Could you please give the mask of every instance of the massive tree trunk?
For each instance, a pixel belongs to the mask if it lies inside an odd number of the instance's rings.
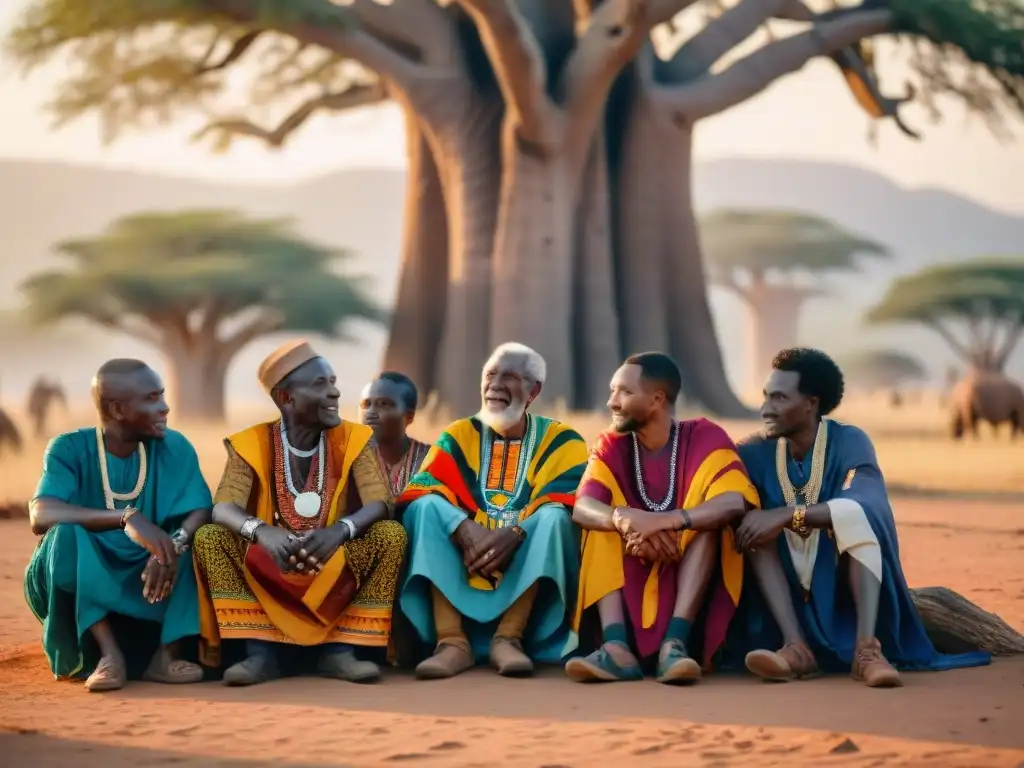
[[[493,345],[515,340],[536,349],[548,362],[547,378],[542,395],[543,403],[552,404],[561,399],[569,403],[573,392],[573,359],[572,326],[575,185],[572,170],[565,156],[559,153],[543,157],[529,151],[517,139],[511,129],[503,135],[503,180],[492,267],[494,286],[491,314],[491,336]]]
[[[726,418],[747,418],[753,412],[737,399],[728,381],[711,311],[692,195],[693,137],[692,126],[675,121],[672,114],[655,100],[640,71],[630,103],[621,149],[617,219],[621,313],[624,345],[627,353],[651,349],[667,351],[681,367],[685,400]]]
[[[748,307],[749,311],[750,344],[748,352],[747,393],[755,398],[761,391],[764,380],[770,370],[773,358],[781,350],[795,346],[798,342],[798,325],[801,310],[805,301],[818,292],[797,286],[773,284],[766,281],[763,272],[754,272],[749,285],[735,288]]]
[[[403,254],[390,335],[383,362],[384,368],[403,372],[414,380],[424,399],[436,386],[436,363],[443,331],[448,294],[448,258],[449,236],[444,196],[438,168],[432,151],[415,116],[407,111],[406,118],[408,169],[406,179],[404,217]]]
[[[498,199],[501,174],[498,141],[502,108],[496,99],[469,95],[460,99],[457,107],[438,113],[448,115],[444,123],[436,118],[430,136],[443,187],[449,236],[447,262],[448,296],[438,354],[436,383],[440,407],[450,418],[474,412],[480,407],[480,370],[490,352],[491,342],[489,325],[492,296],[492,256],[499,203]]]
[[[227,370],[230,359],[221,343],[213,339],[198,338],[195,343],[188,345],[166,345],[163,350],[169,369],[167,388],[171,395],[171,410],[176,421],[195,423],[225,423],[227,414],[225,395]]]
[[[603,408],[608,394],[608,382],[622,358],[618,310],[616,296],[612,238],[611,197],[606,141],[603,131],[595,138],[583,180],[581,198],[575,220],[573,272],[573,363],[574,379],[573,396],[569,404],[572,409],[583,411]]]

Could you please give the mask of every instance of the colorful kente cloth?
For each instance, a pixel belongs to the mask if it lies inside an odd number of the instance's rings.
[[[78,525],[56,524],[42,537],[26,570],[24,588],[26,600],[43,627],[42,643],[53,673],[59,678],[90,674],[99,660],[98,650],[88,631],[91,626],[112,614],[160,624],[160,642],[164,644],[199,634],[199,613],[190,550],[180,555],[178,576],[169,598],[153,605],[143,598],[141,576],[150,554],[119,529],[93,533]],[[147,476],[140,497],[130,504],[168,533],[173,533],[191,512],[211,508],[210,491],[201,473],[194,448],[182,434],[169,429],[162,439],[146,439]],[[50,498],[89,509],[106,510],[95,427],[63,434],[51,440],[44,457],[42,474],[34,498]],[[106,454],[109,485],[115,494],[128,494],[135,488],[141,467],[137,451],[126,459]],[[131,638],[118,638],[126,657],[134,655]],[[129,502],[115,502],[118,508],[129,506]]]
[[[913,602],[901,566],[896,528],[884,481],[872,443],[860,428],[827,419],[824,475],[818,501],[829,505],[833,527],[827,530],[814,530],[806,540],[787,530],[778,538],[778,548],[797,613],[808,641],[823,670],[849,671],[856,643],[856,608],[840,554],[856,559],[882,583],[876,631],[885,657],[898,668],[936,670],[983,665],[991,662],[988,653],[939,655],[929,640]],[[787,507],[777,471],[776,454],[778,440],[756,435],[741,442],[738,449],[759,494],[761,509]],[[758,590],[746,589],[739,619],[733,624],[737,650],[781,647],[781,635]],[[795,489],[803,487],[810,477],[813,449],[798,463],[786,450],[786,470]]]
[[[575,621],[577,631],[584,611],[612,592],[621,589],[639,655],[646,657],[657,652],[664,638],[676,599],[678,563],[649,563],[625,554],[623,540],[617,532],[583,531],[581,577]],[[726,492],[739,493],[756,505],[757,495],[736,452],[735,445],[722,428],[705,419],[679,422],[677,464],[677,492],[671,509],[690,509]],[[650,510],[638,491],[631,435],[608,431],[601,435],[592,451],[578,496],[593,498],[608,505]],[[743,579],[743,557],[735,551],[732,527],[725,527],[721,533],[721,569],[710,585],[704,614],[703,655],[706,665],[720,648],[741,595]],[[653,455],[641,449],[641,463],[648,498],[659,502],[669,494],[671,442]],[[680,539],[682,552],[697,533],[688,530]]]
[[[200,587],[201,661],[210,665],[219,664],[222,639],[249,639],[309,646],[327,643],[344,643],[366,646],[386,646],[390,635],[392,609],[406,543],[405,531],[398,523],[388,520],[375,523],[360,538],[348,542],[331,557],[317,574],[282,573],[264,548],[244,541],[217,524],[202,527],[194,539],[196,571]],[[213,503],[233,503],[269,525],[279,525],[294,531],[335,524],[343,517],[374,501],[391,502],[371,441],[370,428],[346,421],[326,433],[325,497],[329,499],[320,518],[306,521],[295,514],[288,491],[283,489],[278,468],[284,459],[279,436],[280,421],[252,427],[227,439],[229,459]],[[304,490],[316,489],[317,470],[315,457]]]
[[[478,658],[484,658],[497,621],[521,595],[535,584],[539,584],[524,642],[527,653],[537,661],[557,661],[576,644],[569,622],[578,580],[578,530],[571,520],[571,510],[586,461],[586,445],[578,433],[562,423],[544,417],[530,416],[523,440],[504,440],[473,418],[460,420],[448,427],[429,452],[420,470],[398,500],[410,541],[408,570],[401,593],[400,605],[422,641],[431,645],[435,639],[430,585],[434,584],[469,623],[464,628]],[[468,517],[489,528],[520,525],[527,535],[506,571],[492,583],[480,577],[468,577],[461,552],[449,537]]]

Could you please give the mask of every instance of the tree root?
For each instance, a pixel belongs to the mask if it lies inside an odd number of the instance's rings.
[[[920,615],[929,638],[938,652],[952,654],[983,650],[995,656],[1007,656],[1024,653],[1024,636],[997,616],[980,608],[953,590],[943,587],[926,587],[910,590],[913,601]]]

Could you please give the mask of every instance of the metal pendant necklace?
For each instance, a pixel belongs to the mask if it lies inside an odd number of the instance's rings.
[[[647,495],[640,454],[641,448],[636,433],[631,433],[633,451],[635,475],[638,491],[642,501],[650,511],[661,512],[668,510],[672,505],[676,497],[677,465],[679,440],[678,440],[680,424],[674,420],[670,438],[672,444],[669,469],[669,477],[667,494],[664,500],[659,503],[652,501]]]
[[[311,491],[300,492],[295,485],[291,465],[291,458],[286,456],[283,462],[287,489],[294,498],[294,507],[296,514],[305,519],[311,519],[320,515],[325,477],[325,443],[323,431],[321,432],[317,446],[307,456],[316,455],[317,471],[317,484],[315,492]],[[282,444],[288,452],[297,455],[303,455],[294,449],[288,441],[286,429],[282,420],[280,428]]]

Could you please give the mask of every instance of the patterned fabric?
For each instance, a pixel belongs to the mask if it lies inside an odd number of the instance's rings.
[[[428,444],[409,438],[409,446],[404,456],[394,465],[388,465],[378,450],[376,453],[379,465],[386,479],[389,490],[393,498],[397,498],[403,492],[409,481],[418,471],[430,448]]]
[[[355,597],[322,642],[327,643],[345,643],[364,646],[382,646],[387,644],[389,632],[383,631],[377,618],[381,612],[390,612],[394,600],[406,544],[406,535],[401,525],[392,521],[381,521],[370,527],[365,535],[344,545],[346,567],[352,574]],[[255,595],[246,578],[246,543],[219,525],[207,525],[200,529],[194,540],[195,557],[207,579],[207,583],[213,603],[222,605],[217,611],[220,639],[256,639],[282,643],[296,643],[273,623]]]
[[[194,540],[196,574],[200,585],[201,660],[209,665],[218,665],[220,644],[224,637],[272,640],[302,645],[343,642],[361,645],[386,646],[390,635],[392,609],[406,543],[405,532],[398,523],[383,520],[370,528],[363,537],[340,548],[317,574],[281,573],[269,555],[258,545],[249,545],[215,524],[200,529]],[[273,439],[280,422],[257,425],[227,439],[228,459],[214,503],[233,503],[268,524],[289,528],[290,516],[282,513],[281,489],[275,471],[280,444]],[[325,476],[338,478],[322,523],[328,527],[371,501],[392,502],[378,463],[368,427],[345,421],[325,434],[327,450]],[[234,546],[227,546],[224,534],[234,541]]]
[[[501,479],[492,481],[488,476],[495,462],[503,462],[508,467],[506,441],[496,436],[494,440],[482,440],[484,425],[475,417],[458,420],[446,429],[431,448],[421,467],[397,501],[400,508],[425,495],[436,494],[473,517],[479,523],[491,528],[499,527],[503,520],[487,511],[496,504],[515,511],[515,522],[522,522],[541,506],[555,501],[571,509],[586,462],[586,444],[578,433],[561,422],[538,416],[530,416],[531,429],[535,431],[534,446],[525,456],[525,475],[518,492],[514,491],[516,481],[503,497],[488,497],[487,491],[504,491],[507,472],[500,472]],[[481,470],[486,481],[481,483]]]
[[[584,611],[615,590],[622,590],[640,654],[644,657],[655,653],[664,638],[676,597],[678,564],[647,563],[624,553],[621,537],[615,532],[583,531],[581,578],[575,621],[577,630]],[[673,509],[690,509],[726,492],[739,492],[753,505],[757,505],[758,496],[738,456],[735,445],[722,428],[704,418],[682,422],[678,432],[677,483]],[[609,431],[602,434],[593,449],[578,494],[610,505],[648,509],[638,489],[631,435]],[[733,530],[727,526],[721,533],[721,571],[710,592],[703,647],[705,659],[709,660],[722,644],[743,588],[743,558],[734,548]],[[660,500],[668,494],[670,444],[657,455],[642,457],[641,464],[649,498]],[[682,535],[680,545],[682,552],[697,533],[689,530]]]

